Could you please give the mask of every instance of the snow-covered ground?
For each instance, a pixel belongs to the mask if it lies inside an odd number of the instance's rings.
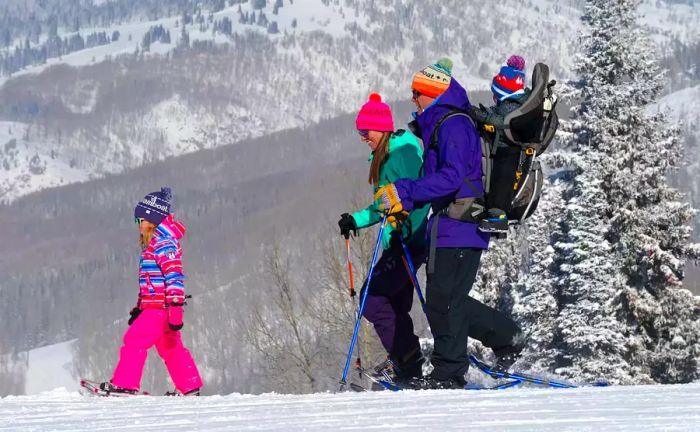
[[[62,343],[46,346],[29,351],[25,385],[25,394],[32,395],[49,391],[60,387],[71,390],[78,390],[80,387],[76,379],[73,375],[72,365],[73,361],[72,347],[75,341],[69,341]]]
[[[64,390],[57,390],[37,396],[6,397],[0,401],[0,431],[87,431],[110,430],[167,431],[267,431],[390,430],[549,431],[700,431],[700,384],[685,385],[588,388],[565,390],[543,389],[516,389],[496,391],[425,391],[318,394],[298,396],[273,394],[213,396],[194,398],[171,398],[146,396],[122,399],[85,396]]]

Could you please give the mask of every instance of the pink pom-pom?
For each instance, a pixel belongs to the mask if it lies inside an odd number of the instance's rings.
[[[525,62],[524,58],[518,55],[512,55],[507,61],[507,66],[511,67],[520,71],[524,71],[525,67]]]
[[[378,93],[373,93],[369,95],[369,101],[374,102],[381,102],[382,100],[381,95]]]

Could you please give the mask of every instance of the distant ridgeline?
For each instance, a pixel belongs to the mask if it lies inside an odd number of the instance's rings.
[[[14,5],[12,0],[8,4],[0,5],[0,76],[12,74],[29,66],[45,64],[49,59],[57,58],[86,49],[119,41],[121,37],[128,37],[130,41],[131,35],[123,35],[117,30],[104,30],[130,21],[152,21],[169,17],[179,17],[175,27],[181,27],[178,43],[187,44],[189,40],[187,25],[202,33],[230,35],[232,31],[232,21],[229,17],[215,18],[213,14],[227,7],[238,4],[239,23],[265,27],[272,34],[280,32],[277,23],[269,19],[261,9],[267,6],[266,0],[252,1],[253,11],[243,11],[239,4],[246,4],[249,0],[185,0],[174,2],[165,2],[158,0],[116,0],[96,4],[91,0],[51,0],[44,2],[44,6],[35,5],[31,9],[21,4]],[[148,51],[153,42],[171,43],[171,33],[161,25],[154,25],[143,35],[139,49]],[[272,14],[277,14],[284,0],[275,0]],[[100,27],[102,31],[92,31]]]

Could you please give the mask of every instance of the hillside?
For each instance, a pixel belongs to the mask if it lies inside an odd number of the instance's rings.
[[[408,99],[408,80],[415,71],[447,54],[455,60],[455,76],[471,89],[483,89],[506,56],[517,51],[532,64],[536,61],[548,62],[556,80],[570,79],[581,3],[546,0],[507,1],[484,7],[482,2],[457,0],[436,2],[307,0],[267,2],[238,1],[172,2],[117,0],[68,5],[64,0],[51,0],[4,11],[10,36],[4,49],[0,43],[0,59],[24,66],[0,79],[0,148],[0,200],[8,201],[36,190],[100,177],[177,155],[233,143],[285,129],[298,127],[355,110],[371,91],[381,91],[388,99]],[[664,55],[672,55],[674,43],[684,47],[697,41],[700,8],[695,4],[648,1],[642,11]],[[50,38],[61,40],[81,39],[73,51],[51,57]],[[104,40],[89,47],[87,40],[98,33]]]

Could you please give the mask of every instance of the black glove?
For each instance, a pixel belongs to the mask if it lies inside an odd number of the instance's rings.
[[[357,237],[357,226],[356,222],[352,216],[347,213],[343,213],[338,223],[340,230],[341,235],[347,239],[350,237],[351,231]]]
[[[138,317],[141,313],[142,311],[140,308],[136,307],[134,307],[130,312],[130,317],[128,321],[128,324],[129,326],[133,324],[133,323]]]

